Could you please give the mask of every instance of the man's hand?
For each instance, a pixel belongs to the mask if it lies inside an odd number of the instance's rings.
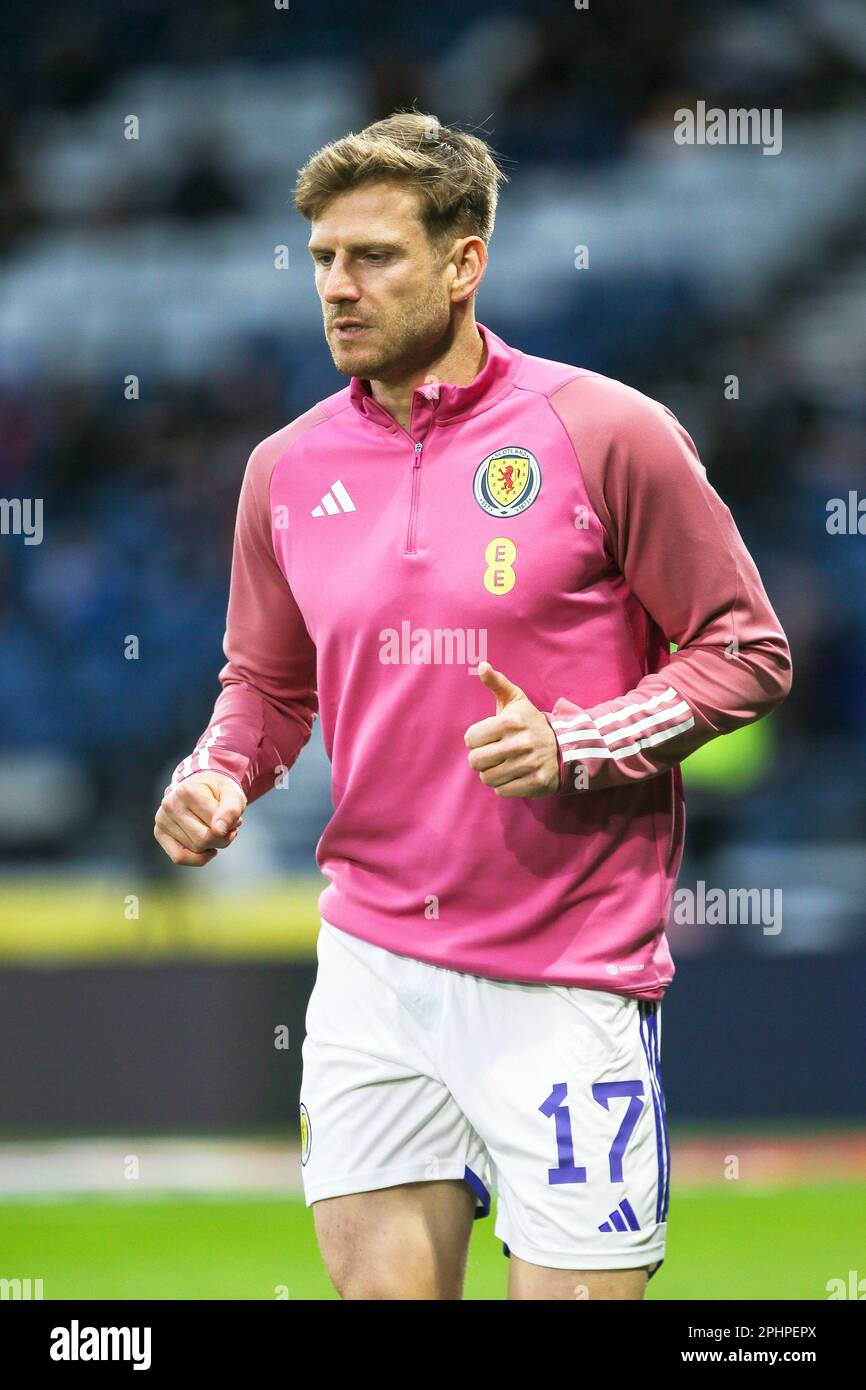
[[[171,860],[177,865],[198,867],[209,863],[220,849],[228,847],[234,840],[242,823],[242,814],[248,801],[237,782],[225,775],[214,771],[205,771],[188,776],[164,797],[155,817],[154,836]]]
[[[521,689],[486,662],[480,662],[478,672],[480,680],[496,696],[496,714],[470,726],[463,737],[469,750],[469,766],[478,773],[483,784],[494,789],[496,794],[505,797],[538,797],[559,791],[559,767],[556,737],[546,718],[529,700]]]

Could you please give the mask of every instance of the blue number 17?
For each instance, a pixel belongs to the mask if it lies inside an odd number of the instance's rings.
[[[630,1101],[609,1152],[609,1169],[611,1182],[623,1182],[623,1157],[643,1106],[644,1087],[641,1080],[616,1082],[600,1082],[592,1085],[593,1099],[608,1111],[610,1099],[628,1097]],[[583,1183],[587,1180],[585,1167],[575,1166],[570,1110],[565,1103],[567,1092],[567,1083],[555,1083],[550,1094],[539,1108],[542,1114],[555,1119],[558,1166],[547,1171],[549,1184]]]

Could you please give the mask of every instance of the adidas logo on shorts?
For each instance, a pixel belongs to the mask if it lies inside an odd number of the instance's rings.
[[[607,1221],[599,1225],[598,1230],[604,1232],[618,1231],[623,1232],[629,1229],[635,1231],[640,1229],[640,1224],[627,1198],[623,1198],[616,1209],[611,1213]]]

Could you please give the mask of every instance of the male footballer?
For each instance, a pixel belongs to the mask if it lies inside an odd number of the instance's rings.
[[[294,199],[305,219],[328,347],[347,385],[256,446],[246,467],[237,516],[220,692],[208,727],[176,771],[155,818],[155,837],[174,863],[202,867],[236,838],[246,806],[285,779],[319,718],[332,770],[333,814],[316,849],[328,885],[321,896],[317,978],[307,1011],[301,1099],[302,1177],[323,1258],[336,1289],[346,1299],[461,1299],[472,1220],[488,1213],[493,1186],[512,1299],[639,1299],[664,1257],[671,1168],[660,1063],[661,1001],[675,973],[664,932],[684,839],[681,760],[711,739],[767,715],[787,694],[792,673],[787,641],[729,511],[708,481],[691,439],[669,409],[622,383],[577,366],[523,354],[474,318],[503,175],[487,142],[417,112],[396,114],[322,148],[300,172]]]

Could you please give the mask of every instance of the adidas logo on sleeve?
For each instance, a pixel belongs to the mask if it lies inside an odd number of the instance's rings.
[[[355,511],[356,507],[341,481],[337,480],[331,485],[331,489],[322,497],[321,504],[315,507],[310,514],[314,517],[321,517],[327,515],[336,515],[342,512],[346,513]]]

